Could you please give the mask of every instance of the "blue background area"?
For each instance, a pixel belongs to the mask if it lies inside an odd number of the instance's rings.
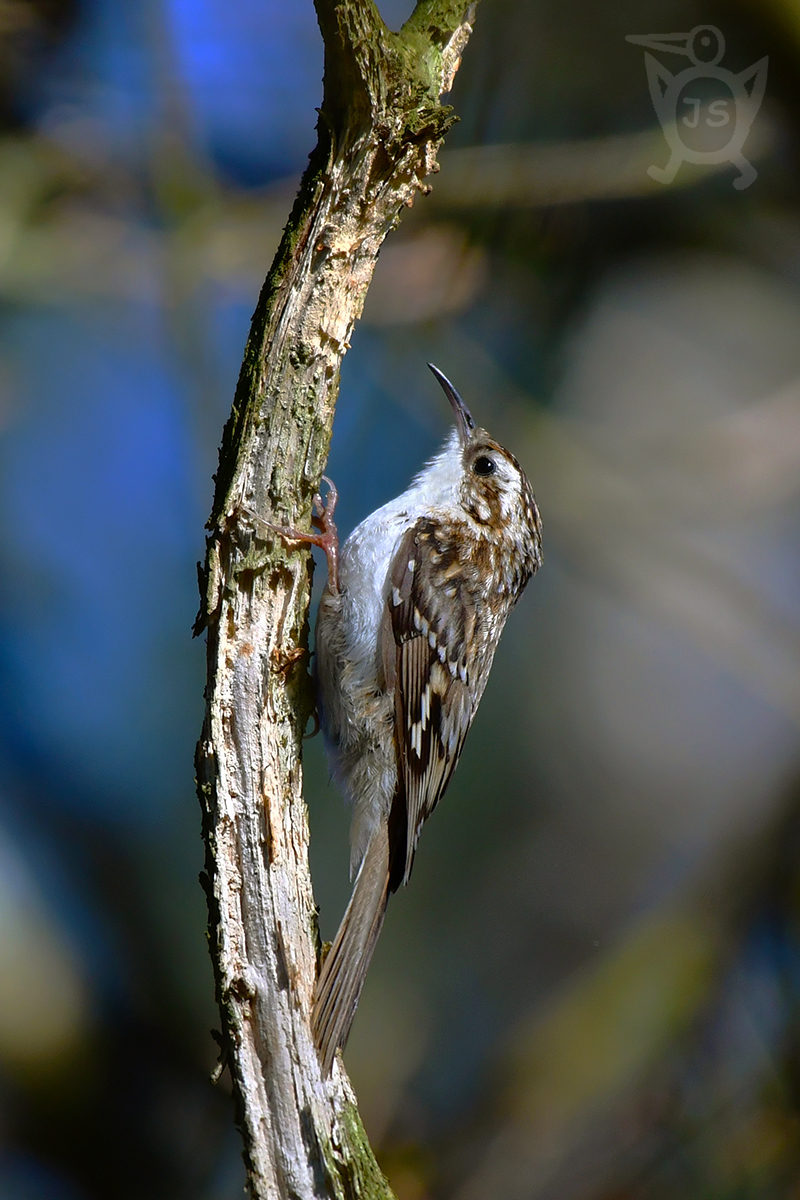
[[[444,438],[449,413],[424,363],[438,363],[484,423],[529,469],[544,513],[546,567],[512,618],[455,784],[423,836],[412,887],[393,902],[347,1052],[368,1130],[400,1197],[649,1200],[791,1196],[798,1173],[797,1120],[798,569],[800,234],[794,97],[800,16],[746,5],[722,14],[733,69],[770,54],[769,100],[753,129],[758,182],[737,194],[732,169],[681,171],[673,189],[649,187],[646,166],[668,158],[651,106],[641,52],[624,38],[642,28],[641,7],[486,2],[450,99],[459,113],[431,197],[419,201],[387,243],[345,363],[328,470],[339,486],[341,532],[401,490]],[[227,1199],[241,1194],[243,1174],[226,1081],[212,1090],[214,1009],[192,758],[203,715],[204,645],[190,636],[218,443],[230,406],[252,311],[314,138],[324,56],[311,2],[68,2],[31,7],[29,33],[0,41],[0,343],[0,1200]],[[331,938],[347,897],[347,824],[316,739],[306,750],[312,866],[323,936]],[[465,168],[458,149],[503,146],[530,182],[530,195],[484,195],[491,167]],[[688,30],[709,16],[689,2],[648,7],[647,27]],[[612,151],[610,191],[585,139]],[[411,5],[381,6],[396,29]]]

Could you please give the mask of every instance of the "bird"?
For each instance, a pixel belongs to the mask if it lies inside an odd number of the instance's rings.
[[[455,422],[447,441],[404,492],[366,517],[340,547],[334,519],[337,491],[329,479],[326,502],[315,496],[317,533],[280,530],[287,537],[319,544],[328,554],[328,579],[320,600],[315,632],[314,671],[318,715],[332,777],[353,808],[350,836],[352,895],[313,991],[311,1024],[324,1075],[329,1075],[338,1048],[344,1049],[391,894],[409,882],[421,829],[449,785],[485,688],[497,645],[508,615],[542,561],[540,516],[529,480],[515,457],[475,423],[459,392],[436,366],[428,364],[452,406]]]

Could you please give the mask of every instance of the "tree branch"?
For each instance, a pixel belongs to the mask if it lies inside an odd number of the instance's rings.
[[[289,551],[279,539],[264,542],[262,521],[303,526],[327,455],[341,362],[363,303],[382,241],[435,166],[436,152],[454,117],[438,100],[450,86],[471,29],[475,3],[423,0],[398,35],[387,30],[371,0],[316,0],[325,49],[324,98],[317,129],[318,141],[255,312],[229,421],[223,433],[197,629],[207,628],[207,710],[196,761],[203,822],[212,955],[223,1028],[223,1053],[230,1070],[253,1198],[391,1197],[362,1129],[350,1083],[339,1065],[324,1081],[309,1029],[310,1000],[317,970],[318,931],[307,856],[308,826],[301,790],[301,735],[314,705],[306,665],[311,561],[305,552]]]

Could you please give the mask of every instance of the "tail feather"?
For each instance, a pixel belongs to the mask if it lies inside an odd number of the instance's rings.
[[[389,850],[388,833],[385,828],[377,831],[367,849],[356,879],[351,898],[316,985],[312,1014],[312,1030],[321,1058],[323,1072],[327,1075],[330,1071],[337,1048],[345,1047],[368,968],[382,927],[388,899],[389,875]]]

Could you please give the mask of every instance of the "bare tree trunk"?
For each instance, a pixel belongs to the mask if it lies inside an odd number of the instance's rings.
[[[307,856],[307,815],[301,792],[300,739],[313,704],[307,669],[307,614],[310,586],[310,557],[264,536],[254,517],[308,528],[311,504],[327,453],[342,358],[365,297],[381,243],[434,167],[437,149],[454,116],[438,100],[449,89],[471,29],[475,5],[464,0],[422,0],[399,34],[388,32],[371,0],[316,0],[325,49],[324,99],[318,126],[318,141],[253,319],[233,408],[223,436],[197,624],[208,631],[207,713],[197,753],[198,789],[202,805],[212,954],[223,1027],[224,1057],[231,1072],[251,1194],[255,1198],[391,1197],[361,1126],[350,1083],[339,1065],[323,1080],[309,1028],[310,1000],[317,969],[318,930]]]

